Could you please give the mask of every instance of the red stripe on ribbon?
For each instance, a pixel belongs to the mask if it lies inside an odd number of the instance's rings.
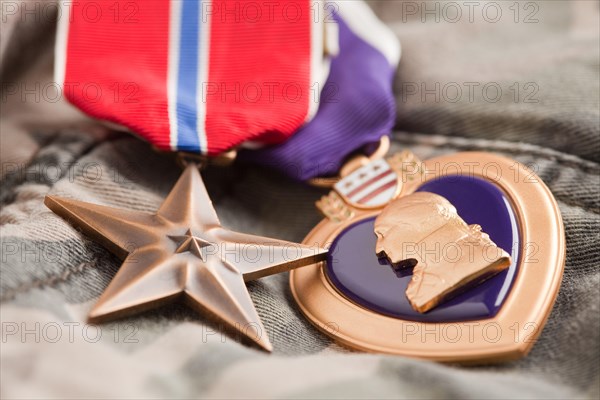
[[[169,127],[166,78],[167,73],[169,34],[169,1],[127,1],[73,2],[71,8],[65,74],[64,91],[68,100],[85,112],[97,118],[117,123],[143,135],[146,139],[162,148],[169,148]]]
[[[310,96],[311,50],[311,3],[306,0],[297,0],[280,3],[257,3],[260,17],[250,8],[251,15],[256,17],[255,23],[247,16],[240,21],[235,18],[248,3],[237,1],[213,0],[214,11],[211,28],[210,65],[208,79],[206,114],[206,130],[210,154],[215,154],[245,140],[258,140],[263,143],[279,143],[291,136],[303,123],[307,116]]]

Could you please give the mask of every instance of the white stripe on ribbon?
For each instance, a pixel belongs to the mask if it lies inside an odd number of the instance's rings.
[[[318,110],[320,101],[320,95],[329,74],[330,64],[330,58],[324,56],[324,37],[325,23],[322,17],[324,8],[324,4],[323,0],[316,0],[311,3],[311,8],[318,7],[319,12],[315,18],[311,14],[312,23],[310,24],[311,34],[311,68],[309,80],[308,105],[307,115],[305,121],[306,122],[310,121],[316,114]],[[316,88],[316,92],[312,91]]]
[[[59,9],[57,31],[55,45],[54,77],[55,83],[64,90],[64,86],[66,73],[67,53],[67,49],[70,15],[72,1],[59,1]]]
[[[170,145],[173,151],[177,151],[178,141],[178,127],[177,104],[177,92],[178,84],[180,36],[181,30],[181,15],[182,1],[170,1],[170,8],[169,42],[168,57],[167,87],[168,105],[168,113],[170,128]]]
[[[201,152],[205,155],[208,151],[208,142],[206,132],[206,111],[207,99],[205,91],[205,86],[208,82],[209,76],[209,65],[208,61],[210,56],[210,39],[211,17],[212,13],[205,13],[212,8],[212,0],[202,0],[200,3],[198,19],[199,17],[199,37],[198,44],[199,48],[198,55],[198,75],[196,97],[197,95],[197,131]]]
[[[384,55],[392,66],[398,65],[401,54],[401,49],[399,41],[393,32],[384,24],[380,21],[367,4],[362,1],[340,1],[333,3],[341,16],[351,30],[365,41]]]

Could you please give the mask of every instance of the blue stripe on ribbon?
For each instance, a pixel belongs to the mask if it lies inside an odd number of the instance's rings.
[[[200,26],[200,2],[196,0],[175,0],[182,1],[178,75],[177,90],[177,115],[178,127],[177,138],[178,150],[199,152],[200,145],[197,133],[197,92],[198,70],[198,57],[200,38],[199,32]]]

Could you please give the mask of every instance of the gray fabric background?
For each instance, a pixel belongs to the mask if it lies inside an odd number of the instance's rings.
[[[372,1],[374,10],[402,40],[403,54],[395,85],[398,96],[398,118],[392,150],[410,149],[422,158],[464,150],[486,150],[509,156],[534,167],[557,198],[567,230],[567,264],[558,300],[541,336],[528,357],[516,362],[495,366],[461,367],[395,357],[350,352],[314,330],[299,312],[291,297],[286,273],[248,284],[250,292],[276,350],[271,356],[219,335],[217,327],[183,306],[173,306],[99,327],[86,327],[84,316],[119,267],[119,261],[51,213],[41,202],[48,193],[109,205],[153,212],[180,173],[174,160],[131,136],[106,131],[63,102],[50,102],[23,94],[21,90],[51,82],[53,20],[44,16],[3,15],[1,27],[2,81],[0,233],[2,251],[0,316],[2,323],[0,392],[3,398],[513,398],[598,398],[600,394],[600,280],[600,205],[599,48],[598,1],[545,1],[516,3],[521,11],[517,23],[510,2],[497,2],[503,13],[499,22],[485,21],[480,12],[487,3],[479,1],[471,23],[467,8],[459,2],[463,15],[456,23],[448,22],[456,16],[438,2],[440,22],[432,15],[424,15],[421,2]],[[203,174],[223,224],[237,230],[298,241],[320,220],[313,204],[324,192],[283,178],[274,171],[238,165],[225,169],[210,169]],[[486,99],[482,87],[503,89],[497,102],[491,88]],[[48,2],[15,2],[24,8]],[[421,89],[433,89],[439,83],[439,98]],[[476,84],[472,99],[465,89]],[[462,87],[460,99],[450,89]]]

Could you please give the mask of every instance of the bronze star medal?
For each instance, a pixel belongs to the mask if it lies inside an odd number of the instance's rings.
[[[267,351],[271,351],[272,347],[245,285],[247,281],[322,261],[326,255],[326,250],[284,241],[230,231],[222,227],[196,166],[191,164],[187,168],[157,212],[151,213],[114,208],[51,196],[46,197],[45,204],[54,212],[82,230],[124,261],[120,269],[90,313],[90,321],[99,322],[112,318],[126,316],[181,299],[194,308],[220,319],[228,327],[241,333]]]

